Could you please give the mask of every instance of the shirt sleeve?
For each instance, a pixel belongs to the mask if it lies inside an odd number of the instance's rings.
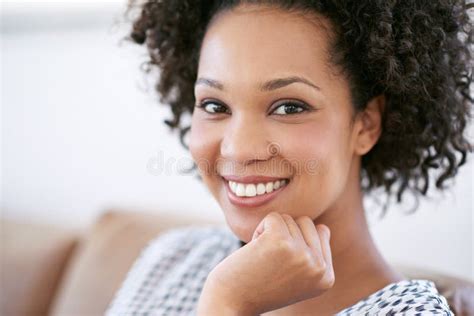
[[[133,308],[140,306],[140,293],[145,289],[160,283],[174,265],[186,253],[182,253],[176,251],[182,243],[183,238],[185,238],[190,230],[186,228],[175,228],[164,232],[154,239],[153,239],[145,246],[127,274],[124,281],[109,305],[104,315],[108,316],[127,315],[133,314]]]
[[[414,298],[405,302],[406,306],[399,312],[403,312],[403,315],[412,316],[437,315],[455,316],[451,309],[446,299],[446,298],[441,295],[429,295],[425,296],[421,296],[417,298]]]
[[[390,284],[354,305],[341,311],[337,316],[354,315],[380,315],[391,316],[398,315],[413,316],[436,315],[454,315],[445,297],[440,294],[432,281],[426,280],[403,280],[394,284]]]

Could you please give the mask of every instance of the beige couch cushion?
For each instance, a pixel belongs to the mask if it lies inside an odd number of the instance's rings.
[[[61,286],[61,293],[55,302],[52,314],[57,316],[102,315],[124,279],[126,274],[146,243],[166,230],[183,225],[200,224],[214,224],[212,222],[194,218],[183,218],[171,213],[161,213],[157,215],[110,210],[101,216],[77,251],[67,271]]]
[[[0,314],[5,316],[36,315],[46,315],[48,311],[65,267],[76,245],[78,234],[50,226],[2,219],[1,224],[1,256],[1,277]]]

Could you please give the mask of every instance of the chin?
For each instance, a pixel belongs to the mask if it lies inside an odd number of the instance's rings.
[[[234,234],[238,239],[247,243],[251,241],[254,232],[260,222],[263,218],[261,219],[257,217],[253,216],[247,217],[242,217],[241,213],[235,213],[235,211],[225,211],[225,217],[227,225]]]

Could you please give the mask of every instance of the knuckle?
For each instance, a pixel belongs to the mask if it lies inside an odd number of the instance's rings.
[[[333,272],[329,273],[328,273],[326,277],[322,280],[322,285],[326,288],[332,288],[334,286],[335,282],[335,277]]]
[[[280,239],[275,243],[277,247],[278,250],[286,254],[292,252],[293,248],[291,241],[285,238],[286,239]]]
[[[325,261],[322,261],[321,265],[320,263],[320,268],[322,271],[326,271],[327,269],[327,265]]]
[[[318,281],[321,279],[322,275],[322,274],[321,270],[316,267],[312,267],[314,268],[309,271],[311,271],[310,273],[310,277],[315,280]]]
[[[334,273],[330,274],[332,275],[329,281],[329,286],[332,287],[335,285],[335,277]]]
[[[326,263],[323,262],[322,264],[318,262],[318,260],[314,258],[312,258],[311,269],[311,276],[314,278],[319,280],[326,272]]]
[[[315,267],[314,260],[311,253],[307,251],[302,250],[298,250],[293,252],[289,258],[289,260],[294,268],[299,270],[300,271],[305,271],[305,273],[309,273],[311,277]]]
[[[315,260],[315,264],[317,268],[323,271],[325,271],[327,267],[327,265],[323,258],[320,256],[318,256]]]
[[[312,255],[309,251],[302,250],[297,252],[296,257],[299,264],[304,267],[309,267],[307,268],[312,269],[314,266],[314,259]]]

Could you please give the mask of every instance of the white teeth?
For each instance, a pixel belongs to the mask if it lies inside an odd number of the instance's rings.
[[[238,183],[233,181],[229,181],[229,187],[236,195],[240,197],[244,196],[249,197],[253,197],[257,195],[261,195],[269,193],[282,187],[288,183],[288,180],[280,180],[273,182],[253,184],[248,184]]]
[[[244,184],[238,183],[236,188],[235,192],[237,196],[245,196],[245,186]]]
[[[280,186],[280,181],[275,181],[273,184],[273,186],[275,190],[279,188]]]
[[[266,193],[266,189],[264,184],[263,183],[259,183],[257,186],[257,193],[258,195],[262,195],[262,194]]]
[[[266,193],[269,193],[273,191],[273,184],[274,183],[270,182],[266,184]]]
[[[251,197],[256,196],[256,186],[253,184],[249,184],[245,186],[245,192],[247,197]]]

